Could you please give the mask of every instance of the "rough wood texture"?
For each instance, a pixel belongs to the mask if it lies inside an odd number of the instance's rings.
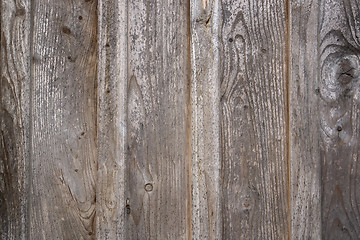
[[[189,232],[187,214],[188,200],[187,165],[189,154],[188,114],[189,96],[190,64],[188,4],[186,1],[151,1],[135,0],[128,2],[128,44],[127,107],[127,157],[127,190],[125,195],[127,199],[127,213],[126,218],[128,230],[127,239],[186,239]]]
[[[357,239],[360,235],[359,173],[360,105],[360,12],[358,0],[263,0],[167,0],[131,0],[2,0],[0,4],[0,213],[0,239]]]
[[[317,56],[318,48],[318,20],[319,0],[300,0],[298,1],[290,1],[289,11],[289,29],[290,33],[289,42],[289,62],[290,66],[289,73],[289,133],[290,175],[291,235],[291,239],[320,239],[321,233],[320,177],[319,138],[318,89],[318,60]]]
[[[221,106],[220,110],[221,114],[222,172],[222,208],[223,226],[222,235],[223,239],[285,239],[289,237],[288,223],[289,210],[288,196],[287,135],[287,99],[286,48],[287,33],[286,18],[286,3],[280,0],[264,1],[251,0],[247,1],[238,1],[228,0],[222,2],[222,16],[220,68],[221,68]]]
[[[30,30],[30,8],[29,1],[16,1],[10,0],[0,2],[1,21],[0,30],[1,34],[0,63],[0,71],[1,75],[0,84],[0,239],[25,239],[27,229],[28,183],[29,183],[28,174],[29,147],[30,117],[29,111],[30,107],[30,46],[29,42]]]
[[[29,239],[89,239],[94,237],[95,193],[97,164],[96,147],[96,106],[97,30],[96,14],[97,5],[95,1],[46,1],[34,0],[32,10],[34,15],[33,42],[33,106],[32,113],[33,117],[32,152],[31,185],[30,234]]]
[[[193,156],[192,175],[192,201],[193,237],[200,239],[258,239],[288,239],[288,182],[287,149],[286,40],[287,35],[286,20],[286,5],[281,1],[260,2],[256,1],[194,1],[192,3],[192,122],[193,135],[192,152]],[[219,137],[221,131],[221,161],[220,156]],[[221,162],[221,189],[219,174]],[[221,194],[221,213],[219,204]]]
[[[360,122],[359,116],[360,90],[359,86],[360,68],[359,64],[360,44],[359,40],[360,28],[360,10],[358,1],[337,1],[323,0],[320,6],[320,30],[319,34],[320,42],[319,50],[320,70],[320,102],[321,132],[322,190],[321,194],[322,204],[322,238],[327,239],[357,239],[360,235],[360,207],[359,200],[360,196],[359,185],[360,178],[359,165],[359,158]]]
[[[207,1],[193,0],[191,3],[191,45],[192,49],[191,62],[192,69],[191,92],[191,105],[192,161],[191,169],[192,225],[192,235],[193,239],[221,239],[221,223],[222,221],[220,207],[221,190],[220,185],[220,123],[219,106],[220,102],[219,53],[219,26],[221,26],[221,16],[220,1]]]
[[[110,1],[99,1],[98,6],[98,46],[99,50],[98,59],[98,131],[97,139],[98,157],[96,224],[97,231],[96,235],[97,239],[127,239],[127,230],[125,221],[126,201],[125,193],[126,183],[126,154],[127,150],[126,141],[126,136],[127,129],[126,125],[127,91],[127,68],[128,64],[127,59],[128,50],[127,21],[127,5],[126,1],[121,1],[114,0]]]

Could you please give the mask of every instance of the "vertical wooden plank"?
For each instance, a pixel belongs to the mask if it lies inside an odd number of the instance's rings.
[[[188,127],[189,82],[190,78],[189,59],[189,21],[188,16],[189,6],[187,1],[151,1],[136,0],[128,2],[128,50],[127,105],[127,182],[127,207],[128,239],[185,239],[188,235],[188,225],[187,212],[188,204],[187,163],[189,159]]]
[[[0,55],[0,70],[1,74],[0,85],[0,239],[25,239],[28,207],[28,200],[27,202],[28,191],[29,133],[30,87],[30,46],[29,42],[31,14],[30,13],[30,1],[25,0],[15,1],[11,0],[9,1],[1,1],[0,6],[1,17],[0,22],[1,42]]]
[[[89,239],[94,238],[95,191],[97,163],[96,148],[96,66],[97,54],[96,43],[97,35],[96,12],[97,6],[96,1],[52,1],[34,0],[33,4],[34,24],[33,33],[33,105],[32,113],[33,118],[31,186],[31,200],[30,239]]]
[[[287,157],[288,153],[287,122],[287,88],[286,65],[287,28],[286,23],[286,5],[284,1],[192,1],[192,78],[192,86],[193,162],[192,176],[193,218],[193,235],[200,239],[285,239],[289,237],[288,174]],[[221,189],[219,185],[220,156],[221,158]],[[220,200],[215,194],[222,195]],[[221,199],[221,212],[219,204]],[[221,230],[216,224],[220,224]],[[221,152],[219,145],[221,141]]]
[[[220,46],[221,50],[219,67],[220,91],[221,155],[222,169],[221,173],[222,199],[222,239],[285,239],[289,237],[289,229],[288,174],[287,99],[286,52],[287,29],[286,22],[286,3],[282,1],[240,1],[228,0],[221,3],[222,22],[220,32]],[[199,21],[199,23],[211,27],[208,16]],[[208,11],[210,18],[212,10]]]
[[[289,40],[290,48],[289,52],[290,67],[289,71],[290,75],[289,90],[289,135],[291,198],[291,233],[292,239],[321,239],[321,206],[320,191],[321,187],[320,164],[320,137],[318,128],[319,124],[318,89],[319,84],[318,79],[318,28],[319,0],[299,0],[297,1],[290,1],[290,17],[289,26],[290,36]]]
[[[125,222],[126,204],[125,190],[127,182],[126,172],[127,132],[126,122],[127,102],[128,40],[127,1],[111,0],[100,0],[98,4],[98,105],[98,131],[97,137],[98,157],[96,217],[97,239],[127,239],[127,226]]]
[[[360,95],[359,87],[360,67],[360,44],[359,40],[360,28],[360,16],[359,1],[349,0],[338,1],[322,0],[320,8],[320,44],[319,49],[320,81],[319,85],[320,95],[320,115],[321,121],[320,126],[322,139],[321,144],[322,178],[322,238],[327,239],[357,239],[360,235],[360,207],[359,200],[360,196],[359,185],[360,178],[359,165],[359,146],[360,134],[359,130],[360,124],[359,117],[360,111],[359,107]]]
[[[221,239],[222,222],[220,201],[221,197],[220,176],[221,161],[220,160],[220,66],[220,43],[219,39],[220,31],[220,27],[222,23],[221,2],[216,0],[209,1],[191,0],[191,65],[192,69],[191,82],[191,125],[192,142],[191,146],[192,152],[191,190],[192,204],[192,235],[193,239]]]

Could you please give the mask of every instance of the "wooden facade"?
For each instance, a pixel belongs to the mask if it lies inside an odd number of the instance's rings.
[[[0,0],[0,239],[253,239],[360,239],[360,0],[352,0],[107,0]]]

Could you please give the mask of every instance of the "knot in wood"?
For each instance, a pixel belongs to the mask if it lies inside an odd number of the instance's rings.
[[[346,85],[350,83],[353,79],[358,77],[359,73],[358,72],[358,59],[354,56],[347,56],[340,59],[339,60],[336,65],[337,78],[338,82],[342,85]]]

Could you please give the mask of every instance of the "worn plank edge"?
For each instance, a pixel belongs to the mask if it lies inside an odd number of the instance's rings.
[[[291,175],[290,177],[291,171],[291,163],[290,165],[291,157],[290,126],[290,92],[291,70],[291,38],[290,34],[291,24],[291,5],[290,0],[286,0],[286,39],[286,54],[285,58],[286,66],[285,72],[286,82],[285,90],[286,89],[286,133],[287,141],[286,139],[287,147],[286,145],[287,163],[287,179],[288,185],[287,183],[288,213],[288,239],[291,240],[291,231],[292,233],[291,226],[292,226],[291,221]]]
[[[28,145],[29,157],[27,167],[28,177],[26,190],[27,190],[26,196],[27,196],[27,210],[26,233],[26,239],[31,239],[31,203],[32,183],[33,176],[32,172],[33,150],[33,110],[34,102],[33,104],[34,90],[34,85],[33,78],[34,80],[33,56],[34,48],[33,50],[34,21],[34,0],[29,0],[30,24],[30,33],[29,39],[30,53],[29,60],[30,70],[29,89],[30,93],[29,94],[30,99],[29,100],[29,139],[29,147]]]
[[[126,195],[126,163],[126,105],[127,81],[128,69],[127,65],[128,53],[128,5],[127,1],[110,0],[112,1],[98,0],[98,43],[97,109],[97,135],[98,157],[97,183],[96,232],[96,238],[101,239],[127,239],[127,232],[125,215]],[[111,174],[111,169],[107,169],[106,164],[114,163],[117,169]],[[111,133],[111,137],[107,137],[108,131],[106,125],[113,127],[116,131]],[[107,84],[115,88],[111,90]],[[116,141],[111,141],[112,137],[118,140]],[[115,41],[109,43],[111,39]],[[109,153],[109,149],[114,151]],[[103,185],[108,189],[103,189]],[[107,210],[104,208],[111,206]],[[113,212],[110,212],[111,207]]]

